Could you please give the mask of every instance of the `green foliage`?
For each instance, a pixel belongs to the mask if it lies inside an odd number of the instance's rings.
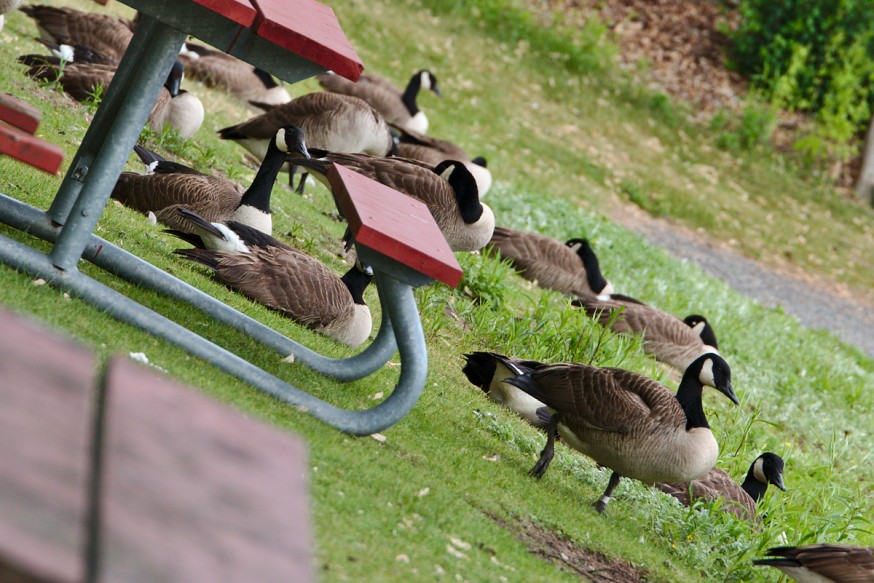
[[[822,126],[819,131],[821,139],[843,144],[861,132],[870,118],[874,99],[874,4],[867,0],[787,0],[779,2],[768,0],[741,0],[740,5],[741,23],[732,36],[731,57],[736,68],[751,79],[755,88],[776,107],[814,113]]]
[[[532,13],[519,7],[511,0],[422,0],[422,4],[436,14],[450,14],[474,19],[485,33],[497,37],[502,42],[517,46],[517,50],[524,51],[530,50],[550,60],[561,62],[568,71],[578,74],[604,73],[615,60],[617,48],[607,40],[607,27],[595,19],[590,19],[580,27],[562,26],[560,18],[555,17],[547,23],[539,22]]]
[[[722,149],[734,153],[759,150],[768,147],[770,137],[775,125],[775,117],[771,109],[752,102],[748,102],[739,118],[727,115],[724,111],[720,111],[710,120],[710,127],[716,134],[716,145]]]

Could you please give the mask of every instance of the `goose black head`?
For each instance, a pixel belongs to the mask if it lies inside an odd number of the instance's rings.
[[[755,461],[751,470],[756,480],[765,485],[771,484],[783,491],[786,491],[783,481],[784,461],[780,456],[770,452],[766,452],[759,456]]]
[[[718,349],[717,341],[714,330],[703,316],[695,314],[693,314],[686,317],[683,321],[695,332],[700,336],[705,345],[711,346],[715,349]]]
[[[728,364],[722,357],[715,353],[705,353],[692,362],[684,373],[681,384],[695,380],[701,385],[712,387],[724,394],[735,404],[740,404],[734,392],[731,380],[731,370]]]
[[[305,133],[300,127],[292,125],[282,127],[278,130],[275,136],[274,143],[279,150],[294,157],[301,156],[307,159],[311,157],[305,142]]]
[[[447,181],[454,190],[460,213],[464,222],[468,224],[472,224],[479,220],[483,213],[483,206],[479,199],[478,188],[474,177],[462,162],[455,160],[445,160],[435,167],[434,172]]]
[[[565,244],[574,251],[575,251],[580,258],[586,271],[587,279],[590,287],[595,294],[611,294],[613,291],[613,287],[602,275],[597,257],[586,238],[571,238]]]
[[[172,68],[164,85],[167,89],[172,97],[176,97],[180,92],[182,82],[184,78],[184,65],[181,60],[176,60]]]
[[[420,89],[429,89],[437,95],[442,97],[442,93],[438,85],[436,76],[428,70],[422,70],[417,73],[418,78],[419,76]]]

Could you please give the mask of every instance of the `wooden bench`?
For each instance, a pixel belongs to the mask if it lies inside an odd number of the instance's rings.
[[[49,255],[0,235],[0,260],[72,293],[111,315],[179,346],[265,392],[301,408],[338,429],[363,436],[389,427],[407,415],[422,393],[427,375],[427,350],[412,288],[437,280],[457,286],[462,272],[426,207],[363,177],[334,169],[338,198],[351,222],[359,255],[373,267],[383,316],[376,339],[359,353],[345,358],[326,358],[231,308],[93,234],[95,226],[181,46],[188,34],[292,83],[329,69],[356,80],[363,67],[330,9],[313,0],[121,0],[141,13],[132,41],[48,212],[0,195],[0,221],[54,243]],[[234,327],[294,362],[343,382],[364,378],[382,367],[399,351],[401,366],[396,390],[375,407],[361,411],[342,410],[280,379],[78,271],[81,258],[134,283],[191,304],[215,320]]]
[[[35,136],[41,120],[41,112],[5,93],[0,93],[0,153],[7,155],[36,168],[52,174],[57,174],[63,161],[63,151],[58,147]]]
[[[98,579],[121,583],[138,581],[185,582],[309,582],[313,580],[304,444],[299,440],[245,416],[121,357],[111,359],[103,381],[93,353],[5,311],[0,311],[0,377],[0,521],[0,581],[82,583]]]

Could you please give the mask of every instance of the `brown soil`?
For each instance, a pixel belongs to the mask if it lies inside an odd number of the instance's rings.
[[[555,564],[564,569],[577,574],[584,580],[600,582],[621,583],[635,583],[649,580],[644,573],[626,561],[610,559],[602,554],[581,548],[571,541],[547,529],[541,527],[528,520],[523,520],[511,524],[495,516],[490,516],[494,521],[511,533],[528,547],[529,551]]]

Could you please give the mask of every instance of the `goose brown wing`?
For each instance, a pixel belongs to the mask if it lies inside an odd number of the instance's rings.
[[[706,475],[699,479],[691,482],[691,499],[690,495],[690,483],[656,483],[655,487],[676,498],[683,504],[687,506],[691,505],[691,501],[697,499],[712,501],[722,498],[724,502],[721,507],[722,511],[730,512],[743,519],[747,519],[755,516],[755,502],[731,476],[721,469],[714,467]]]
[[[785,557],[794,560],[800,565],[830,580],[842,583],[870,583],[874,578],[874,547],[858,547],[847,545],[818,544],[802,547],[782,547],[768,550],[768,555]]]
[[[338,163],[355,170],[383,184],[425,202],[430,207],[449,208],[457,208],[454,191],[448,183],[425,165],[404,159],[352,154],[334,154],[326,156],[327,160]]]
[[[314,327],[325,326],[344,313],[352,301],[348,290],[339,278],[320,262],[299,251],[277,247],[258,248],[247,254],[220,253],[221,257],[214,269],[222,280],[248,297],[272,308],[285,312],[301,323]]]
[[[35,20],[42,32],[46,33],[59,43],[76,43],[84,45],[114,58],[116,62],[120,60],[132,38],[134,26],[129,20],[102,14],[85,12],[70,8],[39,5],[22,7],[22,11]]]
[[[442,159],[453,159],[467,161],[470,159],[467,153],[459,146],[450,141],[444,140],[409,130],[401,130],[399,147],[400,151],[406,146],[418,146],[433,150],[446,157]]]
[[[500,251],[501,255],[512,260],[513,264],[529,279],[536,279],[546,287],[568,291],[578,288],[582,285],[588,287],[585,269],[578,255],[571,249],[559,241],[534,233],[518,231],[501,227],[496,227],[490,243]]]
[[[661,423],[678,415],[683,418],[681,409],[673,394],[664,386],[653,380],[623,369],[600,368],[577,364],[560,364],[547,366],[531,374],[532,378],[542,390],[542,395],[531,394],[561,413],[563,422],[569,425],[580,425],[587,428],[613,432],[627,433],[633,431],[639,426],[651,423]]]
[[[121,174],[114,188],[111,196],[126,206],[143,213],[151,211],[156,213],[162,209],[175,205],[188,207],[210,221],[215,220],[203,213],[212,215],[210,209],[214,209],[218,212],[233,212],[241,199],[242,187],[228,180],[212,176],[192,174],[158,174],[148,175],[126,172]]]

